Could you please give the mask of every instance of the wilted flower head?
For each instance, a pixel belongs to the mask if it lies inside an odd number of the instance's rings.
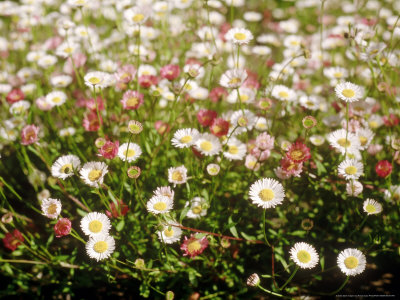
[[[59,238],[63,236],[65,236],[69,234],[71,230],[71,221],[67,218],[60,218],[56,224],[55,223],[54,229],[56,237]]]
[[[12,251],[16,250],[19,245],[21,245],[22,242],[24,242],[24,238],[21,233],[18,229],[14,229],[14,230],[11,234],[10,232],[6,233],[4,238],[2,239],[5,247]]]
[[[252,286],[252,287],[256,286],[260,283],[260,279],[258,275],[259,274],[254,273],[253,274],[249,276],[246,282],[248,286]]]

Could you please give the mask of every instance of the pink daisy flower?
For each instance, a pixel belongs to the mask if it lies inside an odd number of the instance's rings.
[[[205,236],[201,238],[196,238],[196,235],[192,234],[191,235],[189,239],[185,235],[184,239],[185,239],[183,243],[180,248],[182,250],[186,253],[182,255],[185,256],[189,255],[192,259],[193,258],[201,254],[208,245],[208,240],[206,236]]]

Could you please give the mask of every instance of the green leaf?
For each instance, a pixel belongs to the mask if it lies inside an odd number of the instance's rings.
[[[116,226],[116,229],[118,232],[122,230],[123,229],[125,224],[125,220],[123,218],[121,221],[120,220]]]
[[[322,173],[326,173],[327,171],[323,164],[320,161],[316,160],[315,163],[316,161],[317,171],[318,175],[321,175]]]
[[[241,232],[239,233],[247,240],[256,240],[256,237],[245,234],[247,233]]]
[[[182,223],[182,221],[185,217],[187,213],[190,209],[190,206],[188,206],[184,208],[181,212],[179,219],[179,223]]]
[[[228,224],[230,232],[231,232],[234,237],[239,238],[239,236],[237,230],[235,226],[236,222],[235,224],[232,220],[232,217],[230,216],[228,220],[229,224]]]

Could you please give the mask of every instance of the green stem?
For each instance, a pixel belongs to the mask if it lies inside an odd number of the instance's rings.
[[[296,266],[295,270],[293,272],[286,282],[284,284],[280,289],[281,290],[285,288],[290,282],[293,278],[297,272],[299,268],[299,266]]]
[[[272,295],[284,298],[286,298],[286,297],[282,295],[268,290],[264,288],[259,284],[256,286],[265,292]]]

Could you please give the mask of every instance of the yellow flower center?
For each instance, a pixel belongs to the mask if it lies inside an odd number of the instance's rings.
[[[49,206],[47,210],[47,213],[50,215],[55,214],[57,211],[57,205],[54,203],[50,205]]]
[[[139,99],[136,97],[131,97],[126,101],[126,105],[129,106],[135,106],[139,103]]]
[[[154,204],[153,207],[154,209],[158,211],[162,211],[166,210],[167,206],[168,205],[164,202],[158,202]]]
[[[249,96],[245,94],[241,95],[239,97],[242,102],[247,102],[245,101],[249,100]]]
[[[341,146],[345,148],[349,147],[351,144],[349,140],[346,140],[346,138],[341,138],[337,140],[337,143]]]
[[[64,49],[64,52],[68,54],[72,53],[73,49],[74,48],[68,47]]]
[[[186,144],[192,141],[192,136],[188,135],[185,136],[180,139],[180,142]]]
[[[354,97],[355,93],[354,90],[350,89],[345,89],[342,91],[342,95],[347,98],[351,98]]]
[[[98,253],[103,253],[108,250],[108,243],[105,241],[99,241],[95,243],[93,247],[93,250]]]
[[[238,119],[238,124],[243,127],[247,126],[248,122],[248,119],[245,117],[243,116]]]
[[[217,168],[213,167],[209,169],[209,172],[212,174],[216,174],[218,172]]]
[[[378,122],[374,121],[370,121],[369,124],[370,127],[374,129],[378,127]]]
[[[72,164],[67,164],[63,165],[60,169],[60,172],[65,174],[69,174],[72,173],[73,169]]]
[[[183,177],[180,171],[174,171],[172,174],[172,180],[177,181],[179,182],[183,180]]]
[[[366,145],[366,144],[368,140],[366,137],[362,136],[359,137],[360,143],[362,146]]]
[[[235,39],[238,40],[244,40],[246,39],[246,35],[243,33],[235,33],[234,36]]]
[[[268,189],[262,189],[259,193],[259,197],[260,197],[262,201],[266,202],[270,201],[274,199],[275,194],[272,189]]]
[[[357,258],[353,256],[351,256],[347,257],[344,261],[344,265],[345,263],[346,268],[351,269],[353,269],[357,267],[359,262]]]
[[[88,81],[92,84],[94,85],[100,83],[101,79],[100,81],[100,78],[96,77],[91,77]]]
[[[282,91],[278,93],[279,97],[284,98],[285,98],[285,99],[289,97],[289,94],[287,92],[283,91]]]
[[[374,205],[370,204],[366,205],[366,208],[365,208],[368,213],[372,213],[376,212],[376,207]]]
[[[55,103],[58,103],[62,101],[63,100],[59,97],[55,97],[51,100]]]
[[[94,220],[89,223],[89,230],[93,233],[97,233],[101,231],[103,226],[102,222],[101,222],[97,220]]]
[[[195,214],[200,214],[202,212],[202,208],[199,204],[199,206],[196,206],[192,208],[192,212]]]
[[[341,78],[343,76],[342,72],[336,72],[332,75],[336,78]]]
[[[237,154],[239,150],[237,146],[233,145],[231,146],[229,146],[229,148],[228,152],[231,154]]]
[[[300,45],[299,44],[299,42],[295,40],[294,40],[289,43],[294,46]]]
[[[354,166],[349,166],[345,168],[345,173],[349,175],[353,175],[357,173],[357,168]]]
[[[125,150],[123,154],[125,155],[123,156],[129,157],[133,157],[135,155],[135,151],[132,149],[128,149],[130,150]]]
[[[132,20],[137,23],[142,21],[145,17],[143,14],[137,14],[133,16]]]
[[[213,147],[211,142],[207,141],[203,141],[202,143],[201,141],[200,148],[203,150],[207,152],[211,151]]]
[[[164,230],[164,235],[167,237],[172,237],[174,233],[174,232],[171,227],[170,231],[168,228]]]
[[[291,152],[290,155],[293,160],[300,160],[304,159],[305,155],[305,153],[303,151],[299,150],[295,150]]]
[[[188,243],[187,248],[189,253],[193,253],[200,250],[201,249],[201,245],[199,241],[198,240],[194,240],[194,241]]]
[[[233,85],[235,85],[241,82],[241,79],[237,77],[235,77],[231,79],[228,83],[228,84]]]
[[[300,250],[297,254],[297,256],[298,260],[302,263],[307,263],[311,260],[311,256],[310,253],[305,250]]]
[[[93,182],[97,180],[101,177],[102,173],[102,170],[101,170],[94,169],[90,171],[88,175],[89,180]]]

